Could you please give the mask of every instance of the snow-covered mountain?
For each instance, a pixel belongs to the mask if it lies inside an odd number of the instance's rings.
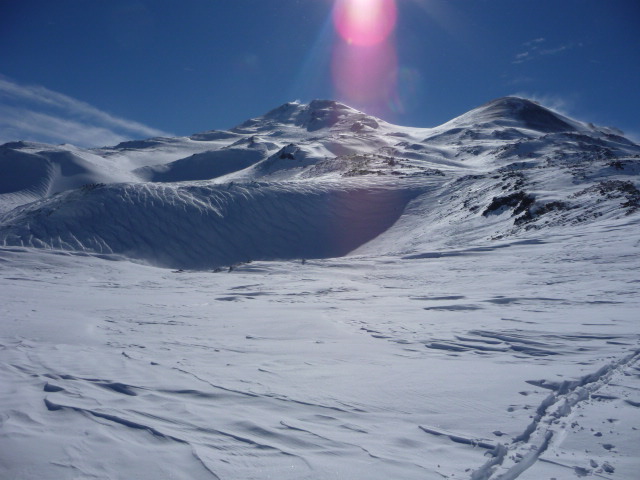
[[[492,101],[438,127],[426,129],[395,126],[333,101],[287,104],[225,132],[204,132],[190,137],[127,142],[114,147],[88,150],[63,145],[56,147],[19,142],[0,146],[2,175],[0,203],[5,211],[0,220],[0,245],[36,247],[119,255],[158,265],[179,268],[216,268],[247,260],[336,257],[351,252],[378,254],[394,253],[415,254],[422,250],[524,234],[531,229],[548,228],[620,217],[634,213],[640,206],[640,192],[637,187],[640,159],[640,147],[614,131],[580,123],[522,98],[508,97]]]
[[[187,137],[140,140],[92,150],[16,141],[0,147],[0,478],[26,480],[124,479],[233,480],[391,480],[522,480],[594,478],[630,480],[640,471],[640,327],[640,147],[617,130],[581,123],[521,97],[494,100],[435,128],[398,127],[333,101],[289,103],[227,131],[207,131]]]

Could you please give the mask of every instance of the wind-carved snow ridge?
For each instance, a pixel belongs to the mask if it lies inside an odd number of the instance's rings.
[[[515,480],[524,472],[532,466],[549,447],[555,437],[568,428],[566,419],[571,413],[573,408],[580,403],[585,401],[609,383],[614,373],[619,372],[625,367],[635,364],[640,358],[640,349],[615,362],[604,366],[597,371],[574,381],[565,381],[555,386],[555,391],[547,396],[537,409],[532,421],[521,435],[514,438],[511,444],[498,444],[490,453],[492,458],[471,474],[470,480]],[[534,384],[544,384],[544,382],[532,382]]]
[[[0,236],[0,245],[43,248],[103,254],[116,254],[166,267],[200,269],[221,267],[259,259],[304,259],[342,256],[383,232],[399,218],[405,206],[419,191],[410,189],[398,190],[383,185],[362,187],[356,184],[346,182],[342,184],[298,183],[240,184],[189,186],[166,186],[150,184],[105,186],[99,185],[65,193],[17,209],[5,216],[5,228]]]

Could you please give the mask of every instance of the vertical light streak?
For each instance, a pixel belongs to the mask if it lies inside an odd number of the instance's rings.
[[[332,76],[337,96],[352,106],[372,114],[382,116],[395,110],[394,106],[397,102],[398,59],[394,33],[397,20],[397,6],[395,0],[336,0],[333,12],[334,27],[338,35],[333,51]]]

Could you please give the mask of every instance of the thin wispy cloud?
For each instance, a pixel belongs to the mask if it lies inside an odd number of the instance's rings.
[[[170,136],[170,134],[135,121],[121,118],[103,111],[87,103],[38,85],[23,85],[0,75],[0,143],[15,140],[26,140],[53,143],[70,143],[80,146],[92,147],[109,145],[133,138],[144,138],[160,136]]]
[[[542,43],[546,41],[547,40],[543,37],[540,37],[524,43],[524,46],[527,47],[532,47]]]
[[[561,53],[578,47],[582,47],[582,43],[570,43],[553,46],[547,46],[545,38],[540,37],[524,43],[522,51],[516,54],[512,62],[514,64],[520,64],[543,57],[556,55]]]

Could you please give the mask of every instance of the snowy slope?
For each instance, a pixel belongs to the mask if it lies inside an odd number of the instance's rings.
[[[386,186],[367,188],[352,184],[317,184],[308,182],[292,186],[287,184],[209,185],[186,185],[175,187],[154,184],[97,186],[66,192],[45,201],[35,202],[5,215],[4,244],[73,251],[118,254],[166,267],[179,268],[215,268],[258,259],[278,259],[332,257],[342,256],[386,230],[398,219],[414,192],[410,190],[397,191]]]
[[[5,144],[3,158],[12,179],[3,183],[3,193],[11,199],[5,210],[38,197],[42,200],[16,209],[0,219],[0,244],[118,254],[175,268],[206,268],[228,266],[244,259],[322,258],[343,255],[359,247],[362,254],[417,253],[423,250],[519,234],[531,230],[621,217],[635,212],[640,205],[640,192],[637,187],[640,147],[619,135],[562,116],[528,100],[510,97],[491,102],[431,130],[394,126],[336,102],[289,103],[227,132],[210,132],[186,138],[128,142],[112,148],[85,152],[69,147],[49,148],[20,144]],[[349,237],[340,249],[329,246]],[[127,180],[126,185],[102,186]]]
[[[97,154],[68,145],[54,146],[23,142],[11,142],[0,146],[0,169],[2,173],[0,180],[0,212],[8,210],[16,206],[63,191],[78,188],[85,184],[103,182],[109,183],[130,180],[134,177]]]
[[[582,123],[522,98],[497,99],[433,129],[395,126],[336,102],[289,103],[227,131],[209,131],[187,137],[140,140],[95,150],[14,142],[0,148],[0,479],[268,479],[415,479],[520,480],[594,478],[630,480],[640,468],[640,254],[640,147],[615,130]]]

